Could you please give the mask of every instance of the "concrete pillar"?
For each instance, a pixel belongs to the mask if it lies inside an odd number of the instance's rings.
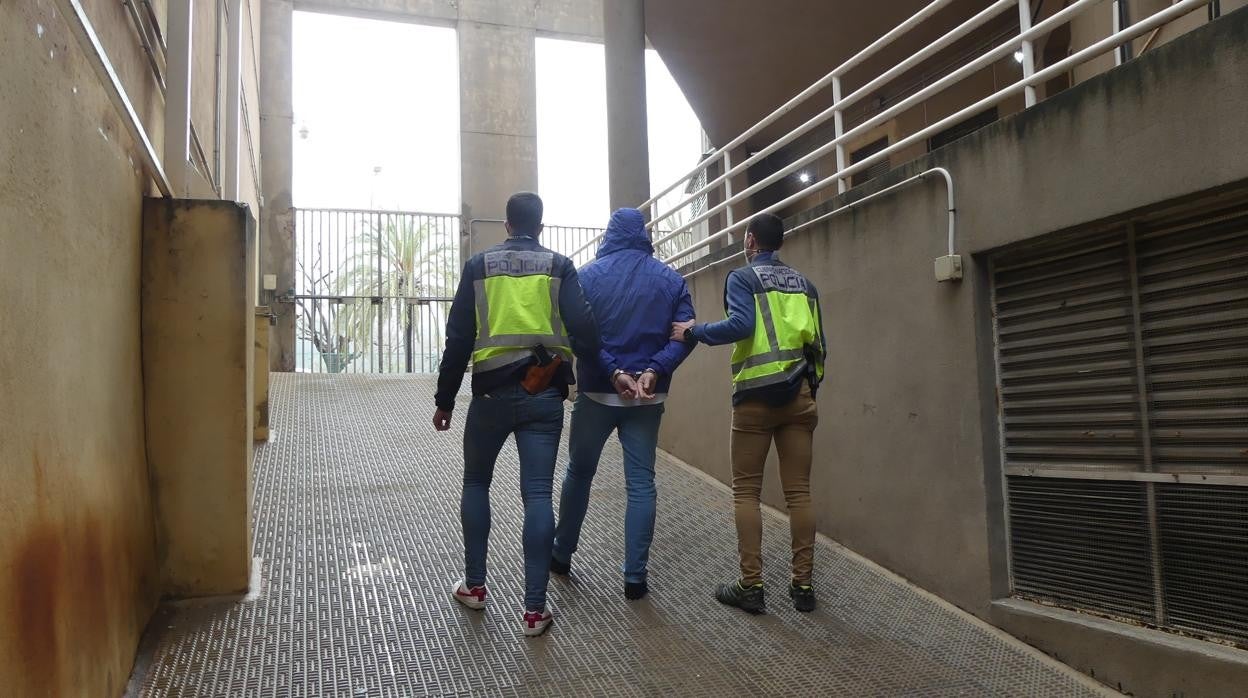
[[[144,205],[141,298],[142,355],[147,458],[156,516],[157,554],[165,594],[177,598],[241,593],[249,587],[251,560],[250,520],[255,320],[254,222],[245,205],[222,201],[148,199]]]
[[[293,71],[292,48],[293,8],[291,0],[263,0],[259,48],[261,52],[260,91],[261,122],[260,129],[263,198],[260,215],[260,274],[276,274],[278,282],[276,294],[294,289],[295,265],[294,212],[292,199],[293,177]],[[275,371],[295,371],[296,343],[294,305],[276,303],[274,298],[261,298],[261,304],[271,304],[277,318],[269,354],[269,367]]]
[[[609,174],[609,200],[612,209],[638,206],[650,197],[646,98],[644,1],[640,0],[606,0],[603,4],[603,17],[606,74]]]
[[[464,258],[502,240],[506,234],[501,224],[484,222],[473,224],[471,238],[467,234],[470,220],[504,219],[506,199],[514,192],[538,190],[536,102],[535,29],[461,20],[458,25],[461,142],[461,197],[464,220]]]

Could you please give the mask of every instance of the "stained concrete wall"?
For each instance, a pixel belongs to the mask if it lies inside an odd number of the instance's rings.
[[[4,330],[0,334],[0,596],[0,693],[15,696],[119,695],[128,675],[139,638],[159,596],[144,450],[139,299],[143,179],[134,166],[140,159],[67,26],[51,2],[0,2],[0,224],[0,293]]]
[[[156,522],[157,555],[164,593],[178,598],[246,592],[251,571],[250,507],[255,338],[254,224],[247,208],[232,202],[148,199],[144,207],[142,302],[143,375],[148,460]]]
[[[1248,182],[1248,141],[1240,134],[1248,103],[1248,10],[1240,11],[1150,52],[1137,61],[1100,76],[910,164],[832,203],[837,206],[934,166],[948,167],[957,186],[958,248],[968,266],[967,279],[959,284],[937,284],[931,262],[945,250],[944,188],[938,180],[890,195],[792,237],[781,255],[809,275],[820,291],[829,343],[828,378],[820,394],[813,487],[820,531],[981,617],[995,620],[1060,658],[1140,695],[1216,695],[1228,676],[1248,686],[1248,653],[1232,651],[1239,663],[1191,664],[1177,651],[1115,651],[1107,661],[1086,628],[1067,624],[1007,623],[1008,614],[990,612],[993,599],[1007,594],[989,316],[984,268],[974,254],[1219,187]],[[663,424],[662,447],[728,483],[729,350],[700,347],[677,375]],[[692,274],[689,279],[700,319],[722,318],[722,288],[729,264]],[[784,507],[773,462],[764,493],[769,504]],[[1150,632],[1144,636],[1168,640],[1174,637]]]

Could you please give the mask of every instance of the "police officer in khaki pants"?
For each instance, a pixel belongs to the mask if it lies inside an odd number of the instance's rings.
[[[716,587],[716,597],[720,602],[753,613],[766,612],[761,557],[762,528],[760,502],[765,461],[774,440],[779,457],[780,477],[790,518],[792,542],[792,581],[788,592],[797,610],[810,613],[817,606],[812,580],[815,529],[810,490],[813,433],[818,420],[815,396],[823,376],[826,349],[817,290],[801,273],[781,261],[777,254],[784,240],[783,220],[771,214],[759,214],[749,221],[745,241],[746,266],[733,270],[725,282],[725,320],[713,323],[678,322],[673,325],[672,339],[711,345],[732,344],[733,410],[730,447],[741,578]]]

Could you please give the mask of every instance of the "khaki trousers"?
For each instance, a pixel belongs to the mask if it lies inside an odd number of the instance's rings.
[[[733,409],[730,451],[733,471],[733,488],[742,584],[748,586],[762,581],[761,545],[762,533],[760,502],[765,462],[773,439],[778,452],[780,477],[790,518],[792,545],[792,580],[799,584],[811,584],[815,528],[810,491],[813,433],[818,421],[817,408],[808,384],[804,384],[798,396],[786,406],[774,407],[755,401],[744,402]]]

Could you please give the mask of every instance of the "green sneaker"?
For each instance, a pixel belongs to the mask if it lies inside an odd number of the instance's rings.
[[[716,589],[716,599],[723,604],[736,607],[752,614],[760,614],[765,613],[764,587],[761,582],[744,588],[739,581],[735,581],[718,585]]]
[[[794,581],[789,590],[789,596],[793,600],[795,609],[800,612],[811,612],[815,610],[817,605],[815,594],[811,585],[800,585]]]

